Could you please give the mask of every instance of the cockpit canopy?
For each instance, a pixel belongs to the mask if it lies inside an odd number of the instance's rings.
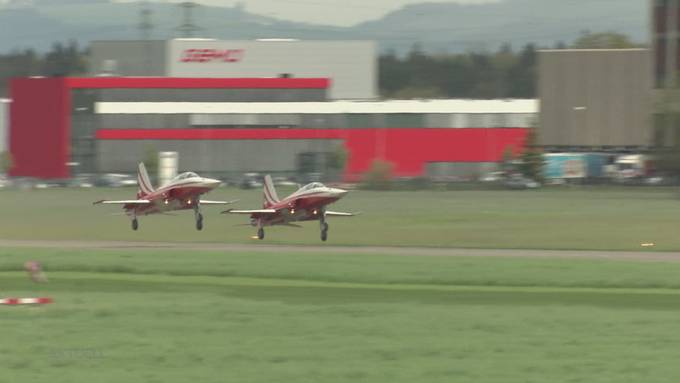
[[[305,191],[318,188],[322,188],[326,186],[325,185],[319,182],[314,182],[304,186],[299,190],[304,191]]]
[[[186,172],[180,174],[173,179],[173,181],[177,181],[186,179],[191,178],[195,178],[199,177],[196,173],[192,172]]]

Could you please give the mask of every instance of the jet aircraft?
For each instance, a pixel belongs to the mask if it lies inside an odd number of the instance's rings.
[[[319,221],[320,227],[321,240],[326,242],[329,228],[326,217],[345,217],[354,216],[354,213],[337,212],[327,210],[326,207],[344,197],[349,191],[341,189],[328,187],[321,183],[314,182],[304,186],[282,200],[279,199],[270,176],[266,175],[264,179],[264,200],[262,209],[248,210],[240,210],[230,209],[222,213],[250,215],[250,225],[258,228],[257,236],[260,240],[264,239],[264,227],[277,225],[296,226],[293,222],[302,221]]]
[[[172,211],[192,209],[194,211],[196,230],[203,230],[203,216],[200,209],[202,205],[223,205],[230,204],[237,201],[214,201],[201,199],[202,195],[216,188],[221,184],[220,180],[201,177],[194,172],[181,173],[165,185],[157,189],[153,188],[144,164],[140,163],[138,167],[138,174],[137,179],[139,189],[135,200],[100,200],[93,204],[113,204],[122,205],[126,215],[130,217],[133,230],[138,230],[139,225],[138,220],[139,216],[154,214],[167,214]]]

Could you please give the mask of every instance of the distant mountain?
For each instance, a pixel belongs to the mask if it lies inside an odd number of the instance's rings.
[[[387,15],[381,19],[360,24],[353,27],[336,27],[290,22],[247,12],[240,7],[198,7],[194,12],[195,23],[199,29],[194,35],[227,39],[246,39],[280,37],[307,39],[377,39],[382,50],[393,49],[403,53],[419,42],[425,50],[437,52],[456,52],[469,50],[494,49],[506,42],[519,46],[531,42],[544,46],[553,46],[557,41],[572,42],[582,30],[601,31],[616,31],[630,35],[636,41],[646,43],[648,31],[648,2],[640,0],[506,0],[502,2],[477,5],[462,5],[446,3],[428,3],[408,6]],[[119,39],[138,39],[142,35],[137,27],[140,22],[140,5],[135,3],[112,3],[106,0],[14,0],[0,4],[0,53],[29,47],[38,50],[48,49],[53,42],[74,39],[85,45],[92,40]],[[176,29],[182,22],[182,14],[177,4],[151,3],[153,29],[151,35],[155,40],[179,36]]]
[[[363,23],[352,28],[353,32],[363,36],[372,36],[381,42],[382,46],[400,50],[407,49],[415,43],[423,42],[427,50],[444,51],[456,51],[494,49],[504,43],[520,46],[530,42],[543,46],[551,46],[560,41],[567,43],[574,41],[582,31],[588,30],[593,32],[614,31],[629,35],[636,42],[644,43],[648,41],[648,1],[638,0],[506,0],[496,3],[465,5],[446,3],[429,3],[407,6],[378,20]]]

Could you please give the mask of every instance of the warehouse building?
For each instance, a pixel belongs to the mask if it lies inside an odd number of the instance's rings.
[[[608,49],[564,50],[544,50],[539,52],[539,95],[541,104],[539,142],[550,151],[642,151],[653,145],[654,139],[650,119],[653,104],[651,96],[653,66],[650,51],[646,49]]]
[[[377,97],[377,63],[376,44],[371,41],[304,41],[285,39],[251,40],[175,39],[164,41],[95,41],[91,43],[90,66],[90,76],[108,75],[117,76],[149,76],[191,78],[256,78],[277,77],[330,78],[332,83],[328,95],[330,99],[373,99]]]
[[[538,105],[535,100],[500,100],[360,101],[325,101],[331,80],[314,78],[217,79],[173,78],[48,78],[16,79],[11,83],[12,102],[11,147],[16,160],[11,175],[45,178],[67,178],[75,173],[131,172],[149,149],[178,152],[180,168],[226,178],[254,171],[291,175],[300,171],[300,159],[310,155],[322,157],[343,147],[349,156],[344,176],[345,180],[357,180],[378,159],[394,163],[394,175],[402,177],[420,177],[432,172],[440,174],[478,173],[487,165],[501,161],[505,150],[522,150],[528,128],[534,124]]]
[[[654,63],[654,89],[653,93],[654,103],[653,116],[654,146],[659,147],[674,147],[680,144],[680,101],[678,89],[680,85],[678,75],[680,71],[680,0],[649,0],[652,18],[651,29],[653,57]]]
[[[654,61],[654,76],[656,88],[674,87],[675,78],[680,70],[680,62],[678,56],[679,46],[680,42],[678,36],[680,32],[680,1],[676,0],[649,0],[651,9],[652,21],[651,25],[652,45]]]

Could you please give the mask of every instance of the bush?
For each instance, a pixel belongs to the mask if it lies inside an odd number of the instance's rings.
[[[388,190],[392,189],[392,173],[393,165],[391,162],[380,160],[374,160],[370,169],[364,176],[361,188],[369,190]]]
[[[7,151],[5,151],[0,153],[0,173],[6,173],[13,165],[13,161],[11,153]]]

